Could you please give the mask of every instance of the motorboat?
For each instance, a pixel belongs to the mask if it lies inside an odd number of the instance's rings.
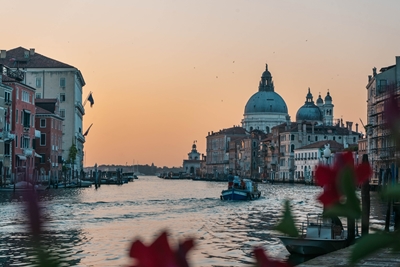
[[[322,217],[322,214],[314,213],[309,213],[307,216],[307,221],[302,223],[301,234],[299,237],[279,236],[278,237],[291,254],[312,255],[320,255],[332,252],[344,248],[348,246],[347,237],[347,231],[344,230],[339,218],[332,218],[327,219]]]
[[[235,176],[234,180],[228,182],[228,189],[224,190],[222,190],[220,198],[222,200],[251,200],[260,198],[261,194],[261,193],[258,189],[257,184],[249,179],[241,179],[240,180],[238,176]]]

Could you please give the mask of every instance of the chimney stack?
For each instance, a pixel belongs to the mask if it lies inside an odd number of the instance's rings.
[[[353,122],[348,122],[349,127],[349,131],[352,132],[352,128]]]
[[[0,58],[2,59],[6,58],[6,50],[0,50]]]
[[[35,53],[35,48],[30,48],[30,56],[33,56]]]
[[[358,123],[355,124],[356,128],[356,132],[358,133]]]

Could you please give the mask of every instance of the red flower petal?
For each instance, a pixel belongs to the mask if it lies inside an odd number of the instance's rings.
[[[325,165],[318,165],[315,172],[315,177],[317,185],[321,186],[333,184],[336,178],[336,171],[332,169]]]
[[[337,203],[340,201],[340,194],[336,186],[325,186],[324,189],[323,193],[317,198],[324,206],[325,207],[327,207]]]
[[[292,266],[287,263],[276,260],[269,259],[262,248],[255,248],[253,251],[254,254],[256,259],[256,266],[261,267],[289,267]]]
[[[372,170],[370,165],[367,163],[362,163],[358,165],[355,170],[357,182],[358,184],[362,184],[367,181],[368,181],[372,174]]]

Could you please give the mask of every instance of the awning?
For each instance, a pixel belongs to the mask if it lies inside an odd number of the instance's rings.
[[[18,155],[17,153],[18,158],[21,160],[26,160],[26,156],[22,155]]]
[[[31,113],[30,110],[23,109],[24,112],[30,114]]]
[[[35,152],[35,157],[41,158],[43,157]]]

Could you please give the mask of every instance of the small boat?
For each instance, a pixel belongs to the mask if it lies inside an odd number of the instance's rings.
[[[222,190],[220,198],[222,200],[251,200],[255,199],[260,198],[261,194],[261,193],[258,189],[257,184],[249,179],[243,179],[239,180],[238,176],[235,176],[235,177],[232,183],[231,180],[228,184],[228,189],[224,190]]]
[[[312,255],[320,255],[332,252],[344,248],[348,246],[347,237],[339,218],[333,219],[324,219],[321,214],[311,213],[307,215],[307,221],[302,223],[301,235],[297,237],[280,236],[278,237],[291,254]]]

